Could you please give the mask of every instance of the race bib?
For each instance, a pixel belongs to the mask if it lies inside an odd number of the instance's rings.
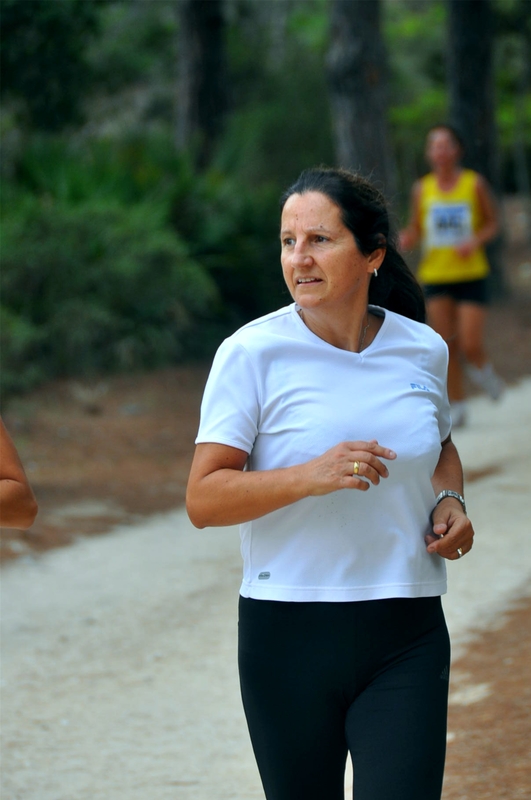
[[[435,203],[429,206],[427,217],[427,244],[429,248],[450,247],[458,244],[472,236],[472,229],[471,210],[468,203]]]

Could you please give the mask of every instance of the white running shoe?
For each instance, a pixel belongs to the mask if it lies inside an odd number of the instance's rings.
[[[450,408],[452,424],[452,428],[457,428],[462,427],[466,424],[467,418],[467,405],[466,401],[458,401],[450,403]]]
[[[487,363],[483,367],[479,368],[473,365],[467,365],[467,373],[472,383],[483,390],[489,395],[491,399],[495,401],[500,399],[505,389],[505,383],[501,377],[497,375],[491,363]]]

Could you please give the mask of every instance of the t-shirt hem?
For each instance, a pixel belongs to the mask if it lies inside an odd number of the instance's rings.
[[[211,436],[205,435],[207,436],[197,436],[195,443],[196,445],[206,443],[220,444],[241,450],[249,454],[250,450],[248,444],[243,442],[232,439],[225,438],[217,435]]]
[[[399,598],[413,598],[439,596],[447,593],[447,580],[417,584],[395,584],[391,585],[349,588],[315,587],[282,587],[254,585],[243,582],[240,589],[240,595],[245,598],[290,602],[347,602],[382,599]]]

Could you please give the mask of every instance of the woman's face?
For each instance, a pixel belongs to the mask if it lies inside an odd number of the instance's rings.
[[[364,256],[359,250],[353,235],[342,221],[340,209],[325,195],[319,192],[291,195],[283,208],[281,220],[281,261],[284,279],[293,298],[302,309],[321,308],[333,309],[362,300],[366,302],[369,280],[374,268],[378,268],[383,260],[385,253],[384,249],[377,250],[369,256]]]
[[[451,132],[443,128],[439,128],[430,132],[427,139],[426,150],[426,157],[428,162],[433,169],[442,168],[451,168],[457,165],[461,157],[461,148],[459,144],[455,139]]]

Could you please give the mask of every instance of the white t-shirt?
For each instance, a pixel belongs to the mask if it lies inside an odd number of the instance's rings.
[[[293,466],[315,458],[342,441],[375,440],[397,452],[395,461],[385,461],[390,476],[365,492],[347,489],[316,497],[308,497],[240,526],[244,569],[241,596],[282,601],[351,601],[398,597],[436,596],[446,592],[446,572],[443,558],[427,553],[424,537],[430,528],[429,516],[434,506],[434,492],[430,480],[439,459],[442,441],[450,434],[451,422],[446,390],[447,346],[430,327],[389,311],[370,307],[386,317],[372,344],[359,354],[331,346],[308,329],[292,304],[245,325],[224,341],[216,354],[204,393],[197,443],[222,443],[249,453],[246,469],[263,470]]]

